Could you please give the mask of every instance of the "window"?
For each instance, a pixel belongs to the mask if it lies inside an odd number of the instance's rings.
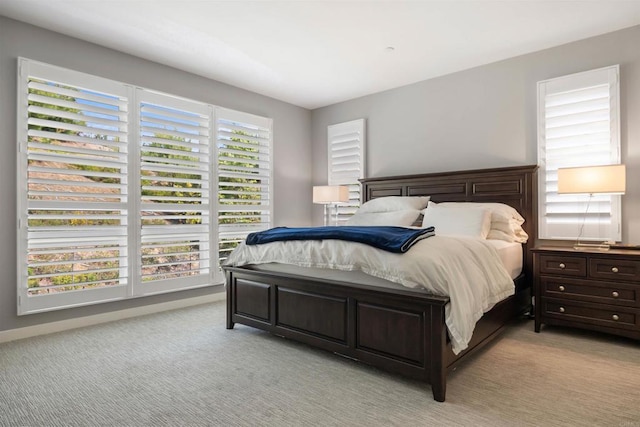
[[[271,154],[271,120],[124,84],[20,58],[19,62],[18,131],[18,313],[25,314],[223,283],[219,261],[218,242],[227,238],[225,226],[237,229],[268,228],[271,220]],[[231,170],[228,156],[243,158]],[[217,187],[219,182],[232,181],[229,185]]]
[[[359,180],[365,176],[365,119],[360,119],[352,121],[328,126],[328,185],[345,185],[349,187],[349,202],[337,205],[338,223],[343,222],[356,211],[360,205],[361,197],[361,186]]]
[[[604,68],[543,81],[538,83],[538,162],[540,167],[539,182],[539,237],[543,239],[556,239],[575,240],[584,222],[582,240],[621,240],[620,196],[600,195],[580,195],[557,194],[557,168],[615,164],[620,164],[619,113],[619,65]]]
[[[212,106],[145,90],[136,90],[139,124],[138,163],[139,183],[137,189],[139,197],[139,225],[132,233],[140,233],[140,248],[137,252],[140,264],[140,280],[134,288],[134,294],[144,294],[210,284],[213,267],[217,270],[215,251],[210,250],[212,242],[211,201],[213,185],[211,173],[212,157],[210,139]]]

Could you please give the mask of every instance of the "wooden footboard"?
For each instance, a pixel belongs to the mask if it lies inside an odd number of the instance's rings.
[[[396,372],[431,384],[435,401],[444,401],[446,389],[447,351],[448,351],[444,308],[450,299],[441,297],[400,290],[392,291],[374,287],[298,277],[242,268],[226,268],[227,280],[227,328],[232,329],[235,323],[245,324],[355,359],[392,372]]]
[[[434,400],[445,401],[447,372],[464,359],[492,340],[508,322],[525,309],[529,295],[526,288],[520,286],[517,295],[498,304],[478,322],[468,349],[456,356],[452,352],[445,325],[445,307],[450,298],[418,293],[407,290],[389,289],[257,270],[247,267],[225,267],[227,278],[227,329],[232,329],[236,323],[247,325],[348,357],[388,371],[397,373],[431,384]]]

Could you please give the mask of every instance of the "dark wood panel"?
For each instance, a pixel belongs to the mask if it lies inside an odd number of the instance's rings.
[[[502,197],[509,194],[518,195],[522,193],[522,180],[518,179],[514,179],[512,180],[504,180],[489,182],[474,182],[472,186],[472,194],[478,196],[492,196],[499,195]]]
[[[464,183],[454,183],[452,184],[443,183],[439,184],[410,186],[407,187],[407,192],[409,196],[430,196],[435,200],[439,194],[447,194],[447,200],[450,201],[453,194],[457,194],[461,197],[465,197],[467,192],[467,185]]]
[[[556,277],[540,276],[539,281],[541,288],[542,296],[560,298],[568,298],[605,304],[635,306],[640,307],[640,288],[636,285],[631,285],[617,282],[589,281],[560,277]]]
[[[580,257],[557,255],[540,255],[540,263],[539,268],[541,273],[554,275],[565,276],[586,277],[587,273],[587,263],[585,258]]]
[[[368,193],[365,197],[369,200],[381,197],[394,196],[403,196],[402,190],[404,189],[396,187],[383,188],[373,188],[369,189]]]
[[[541,297],[542,305],[542,312],[547,319],[557,318],[580,323],[598,325],[611,328],[622,329],[630,329],[637,332],[640,323],[638,318],[639,310],[634,308],[618,306],[610,306],[599,304],[594,304],[577,301],[553,299]]]
[[[605,258],[590,258],[589,265],[589,276],[595,278],[610,280],[632,281],[636,282],[640,281],[640,263],[633,260],[629,260]]]
[[[424,350],[421,344],[424,339],[424,314],[420,313],[405,311],[374,305],[359,303],[357,307],[357,347],[362,349],[375,351],[392,357],[413,362],[420,365],[424,364]]]
[[[239,278],[235,284],[235,313],[252,317],[266,321],[270,321],[270,291],[271,285]]]
[[[347,299],[299,291],[278,287],[276,292],[278,310],[277,325],[296,329],[320,336],[337,340],[347,343]]]

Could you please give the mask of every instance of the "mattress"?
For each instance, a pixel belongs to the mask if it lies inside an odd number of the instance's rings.
[[[508,242],[501,240],[486,240],[497,250],[503,265],[512,279],[514,279],[519,276],[522,271],[523,265],[523,247],[521,243],[513,242]]]

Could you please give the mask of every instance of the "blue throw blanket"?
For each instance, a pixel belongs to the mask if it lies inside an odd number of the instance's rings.
[[[384,250],[396,253],[406,253],[417,241],[434,235],[434,227],[418,229],[392,226],[327,226],[323,227],[299,227],[295,228],[283,227],[277,227],[264,231],[249,234],[246,240],[246,244],[251,245],[261,244],[279,241],[302,240],[318,240],[335,239],[363,243]]]

